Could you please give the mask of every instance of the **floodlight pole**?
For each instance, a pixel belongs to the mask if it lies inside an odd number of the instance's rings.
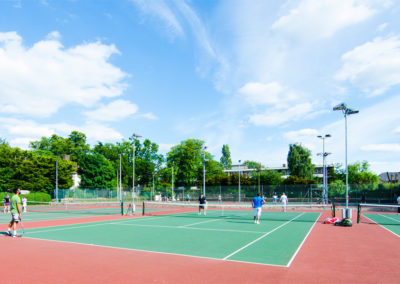
[[[207,146],[204,146],[203,149],[203,196],[206,196],[206,188],[205,173],[206,173],[205,166],[205,161],[206,163],[205,156],[205,151],[207,148]]]
[[[240,204],[241,201],[241,167],[240,169],[241,165],[241,160],[239,160],[239,180],[238,195],[238,200]]]
[[[261,166],[260,166],[258,170],[258,193],[260,193],[260,180]]]
[[[132,202],[134,202],[134,198],[135,180],[135,142],[136,138],[138,138],[143,137],[137,134],[133,133],[132,137],[133,151],[133,157],[132,162],[133,170],[132,187]]]
[[[346,209],[348,209],[349,198],[349,194],[348,175],[348,171],[347,152],[347,147],[348,149],[347,143],[348,145],[347,138],[347,116],[352,114],[356,114],[360,111],[348,108],[346,104],[345,103],[341,103],[333,108],[334,111],[341,110],[344,116],[345,120],[345,157],[346,177]]]
[[[57,204],[59,200],[58,197],[58,162],[59,158],[57,156],[56,163],[56,200]]]
[[[171,201],[175,200],[174,199],[174,164],[172,164],[172,182],[171,187],[172,185],[171,191],[172,189],[171,193],[172,195],[171,197]]]
[[[123,155],[119,154],[120,160],[120,165],[119,176],[120,174],[119,179],[119,196],[121,202],[122,200],[122,180],[121,182],[122,178],[122,156]]]
[[[327,134],[323,136],[320,135],[318,136],[317,137],[323,140],[323,150],[322,154],[323,158],[323,203],[326,204],[327,204],[328,200],[327,176],[326,169],[326,158],[327,154],[325,151],[325,139],[331,137],[331,135],[329,134]]]

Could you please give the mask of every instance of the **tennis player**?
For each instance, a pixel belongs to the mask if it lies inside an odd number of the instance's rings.
[[[284,191],[282,195],[280,198],[281,202],[282,202],[283,212],[286,212],[286,207],[288,202],[288,198],[285,193]]]
[[[27,212],[27,198],[24,196],[22,199],[22,208],[24,213]]]
[[[6,213],[10,212],[10,199],[8,194],[7,193],[3,199],[4,203],[4,213]]]
[[[398,205],[399,205],[398,209],[398,213],[396,214],[400,215],[400,194],[397,199]]]
[[[14,191],[15,195],[11,198],[11,212],[12,218],[9,224],[7,234],[10,236],[14,237],[18,237],[17,230],[17,225],[19,221],[20,223],[22,211],[21,204],[21,200],[19,196],[20,192],[20,188],[16,188]],[[11,235],[11,231],[12,229],[13,233]]]
[[[199,214],[198,212],[199,216],[201,213],[201,211],[202,209],[205,216],[206,214],[207,201],[206,198],[202,193],[199,198]]]
[[[272,198],[274,204],[276,204],[278,200],[278,196],[277,196],[276,192],[275,192]]]
[[[252,199],[252,206],[254,209],[254,223],[256,224],[260,224],[260,221],[259,221],[261,214],[262,209],[262,205],[265,201],[260,195],[260,193],[258,193],[257,196]]]

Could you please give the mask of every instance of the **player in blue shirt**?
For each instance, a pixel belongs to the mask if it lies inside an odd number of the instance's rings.
[[[255,224],[259,224],[259,220],[261,215],[262,208],[262,204],[266,201],[260,196],[260,193],[258,193],[257,196],[252,199],[252,206],[254,209],[254,222]]]

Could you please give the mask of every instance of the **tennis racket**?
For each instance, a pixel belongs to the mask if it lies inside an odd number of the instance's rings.
[[[22,218],[20,218],[19,223],[21,231],[22,233],[18,236],[21,237],[24,235],[24,230],[22,222]]]

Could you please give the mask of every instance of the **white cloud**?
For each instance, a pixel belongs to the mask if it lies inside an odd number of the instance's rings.
[[[290,121],[294,121],[299,120],[305,116],[309,115],[312,111],[313,107],[311,103],[302,103],[286,109],[284,110],[272,109],[274,110],[268,110],[263,113],[256,114],[250,115],[250,122],[258,126],[276,126],[284,123]]]
[[[266,84],[254,82],[248,83],[238,90],[239,93],[244,95],[247,102],[253,105],[280,105],[293,100],[297,99],[299,97],[293,92],[288,90],[281,85],[277,82],[273,82]]]
[[[395,133],[400,133],[400,126],[398,127],[392,131]]]
[[[315,138],[319,135],[319,131],[315,129],[314,129],[306,128],[308,129],[303,129],[296,131],[291,131],[284,133],[284,137],[289,140],[294,142],[301,141],[302,141],[307,138]]]
[[[58,32],[53,32],[44,40],[37,42],[31,47],[22,46],[22,38],[15,32],[0,33],[0,111],[4,113],[20,114],[41,117],[47,117],[57,112],[59,108],[72,103],[90,107],[104,97],[115,97],[121,95],[126,86],[122,81],[128,76],[118,68],[107,62],[111,55],[120,53],[114,45],[105,45],[99,42],[86,43],[66,49],[58,40],[60,36]]]
[[[89,141],[93,142],[102,141],[113,141],[120,140],[124,137],[119,132],[106,125],[93,122],[88,122],[83,125],[78,126],[65,123],[47,124],[41,124],[32,120],[18,119],[0,117],[0,128],[8,132],[8,137],[15,137],[10,140],[10,145],[21,147],[26,149],[31,141],[39,140],[42,137],[49,137],[54,134],[62,136],[68,135],[75,130],[85,133]]]
[[[299,3],[299,5],[291,10],[288,14],[281,17],[272,25],[272,28],[278,31],[283,32],[294,37],[309,39],[316,38],[326,38],[331,36],[337,31],[346,27],[363,21],[367,19],[377,12],[368,1],[352,0],[304,0]]]
[[[366,151],[376,151],[393,152],[400,152],[400,144],[370,144],[361,147],[361,150]]]
[[[151,120],[157,120],[158,118],[157,116],[150,112],[148,113],[146,113],[139,115],[140,117]]]
[[[349,81],[356,86],[361,88],[370,95],[377,95],[381,94],[393,86],[400,84],[400,40],[398,35],[385,38],[378,37],[373,40],[355,48],[342,56],[343,65],[335,77],[337,80]]]
[[[383,31],[387,28],[388,24],[389,23],[384,23],[382,24],[377,27],[377,31],[382,32]]]
[[[157,17],[163,21],[166,26],[167,31],[169,35],[174,37],[177,36],[182,36],[184,33],[183,29],[178,19],[175,15],[173,11],[169,6],[164,0],[132,0],[135,4],[141,8],[142,12],[153,15]]]
[[[90,120],[101,121],[119,121],[137,112],[138,108],[137,105],[133,104],[126,100],[117,100],[112,102],[107,105],[101,105],[97,110],[89,111],[85,112],[85,114]]]
[[[163,153],[166,153],[170,151],[173,146],[175,146],[175,144],[171,144],[161,143],[159,145],[159,151]]]

